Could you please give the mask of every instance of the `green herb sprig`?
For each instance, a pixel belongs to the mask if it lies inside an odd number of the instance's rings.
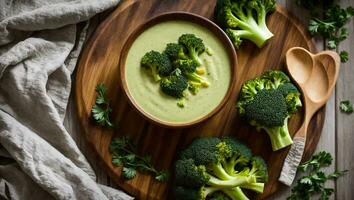
[[[112,108],[111,110],[109,102],[106,96],[107,87],[102,83],[101,83],[97,85],[95,90],[97,93],[95,104],[91,110],[93,118],[99,125],[110,128],[113,128],[114,126],[110,119],[110,115],[112,112]]]
[[[346,171],[336,171],[332,173],[327,174],[320,169],[323,167],[327,167],[331,165],[333,159],[330,153],[322,151],[312,156],[310,160],[300,165],[298,169],[301,172],[307,172],[308,175],[303,176],[297,181],[297,185],[292,189],[291,194],[287,199],[290,200],[310,200],[312,196],[316,194],[320,194],[320,199],[325,200],[329,199],[334,190],[333,188],[328,188],[324,186],[327,180],[334,179],[338,178],[338,177],[343,175]]]
[[[169,177],[169,173],[164,170],[159,171],[152,165],[150,156],[141,156],[137,155],[135,146],[130,138],[126,136],[121,137],[113,139],[109,147],[109,149],[112,155],[112,164],[116,166],[122,166],[121,175],[128,180],[132,179],[137,175],[137,171],[146,172],[152,173],[157,181],[163,182],[167,181]]]
[[[346,101],[341,101],[340,104],[340,110],[345,113],[349,114],[353,113],[353,107],[352,103],[348,100],[344,100]]]
[[[347,38],[349,34],[348,30],[345,26],[350,19],[354,16],[354,8],[350,6],[346,8],[343,8],[336,4],[335,4],[333,0],[297,0],[297,3],[303,7],[311,11],[312,17],[309,21],[309,25],[308,29],[312,36],[320,35],[327,41],[326,45],[328,49],[334,49],[338,52],[338,45]],[[349,58],[347,51],[340,51],[339,54],[342,62],[347,62]]]

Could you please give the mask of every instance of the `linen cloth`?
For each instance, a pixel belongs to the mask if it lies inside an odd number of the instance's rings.
[[[118,4],[120,0],[0,0],[0,199],[27,199],[31,200],[52,199],[93,199],[97,200],[114,199],[133,199],[120,191],[100,185],[95,182],[95,174],[90,166],[63,125],[64,118],[71,87],[71,75],[75,67],[78,55],[85,40],[88,27],[88,20],[95,15]]]

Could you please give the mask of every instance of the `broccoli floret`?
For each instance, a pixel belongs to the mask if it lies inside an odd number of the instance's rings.
[[[175,172],[176,195],[177,199],[189,199],[189,194],[193,194],[191,199],[203,200],[207,197],[216,198],[213,194],[219,192],[223,194],[225,198],[247,200],[248,198],[243,192],[241,188],[248,188],[257,192],[262,192],[268,176],[267,171],[267,167],[264,161],[260,162],[258,157],[253,157],[249,148],[240,142],[231,138],[225,138],[209,137],[207,138],[200,138],[193,141],[191,145],[180,154],[180,159],[176,161]]]
[[[168,43],[164,52],[171,60],[184,59],[188,59],[188,57],[185,53],[184,47],[182,45],[175,43]]]
[[[186,99],[182,98],[177,102],[177,106],[181,108],[184,108],[185,106],[185,100]]]
[[[291,114],[295,114],[298,108],[302,106],[302,104],[300,96],[301,94],[298,92],[293,92],[289,93],[286,97],[286,99],[288,111]]]
[[[195,73],[187,73],[185,74],[187,78],[191,81],[195,82],[200,83],[202,87],[209,87],[210,84],[206,77],[201,76],[194,72]]]
[[[288,115],[287,108],[287,104],[285,99],[279,90],[270,89],[270,90],[263,89],[257,93],[252,101],[250,101],[244,106],[246,119],[250,121],[255,121],[267,127],[282,126],[284,122]]]
[[[187,59],[189,60],[178,60],[175,62],[175,66],[180,69],[183,73],[192,73],[196,72],[197,66],[198,68],[198,63],[195,61],[191,59]]]
[[[230,158],[223,160],[222,164],[228,174],[234,175],[235,174],[246,166],[249,162],[251,160],[252,154],[251,150],[245,145],[237,140],[227,137],[226,137],[222,139],[226,144],[226,145],[230,147],[231,152],[232,156]]]
[[[299,106],[300,108],[302,105],[301,101],[300,96],[301,95],[299,91],[296,87],[296,86],[291,83],[286,83],[281,85],[278,87],[278,91],[279,89],[283,95],[284,96],[287,103],[287,108],[289,113],[291,114],[295,114]]]
[[[257,130],[263,129],[267,132],[270,138],[273,150],[275,151],[290,145],[293,143],[288,128],[288,120],[297,110],[301,105],[300,93],[296,87],[291,83],[289,77],[283,72],[274,70],[266,72],[265,74],[257,78],[248,81],[242,86],[240,96],[236,106],[240,115],[246,118],[251,125],[257,127]]]
[[[267,165],[263,158],[259,157],[260,156],[256,156],[251,158],[251,169],[249,173],[251,175],[256,177],[256,183],[249,183],[241,186],[241,188],[244,188],[252,190],[259,193],[262,193],[264,189],[264,183],[268,182],[268,174]]]
[[[199,88],[202,87],[208,87],[209,85],[209,84],[208,80],[204,77],[197,74],[196,71],[198,65],[197,62],[191,59],[187,59],[189,60],[178,60],[175,62],[175,66],[182,71],[182,72],[192,83],[192,88],[193,86],[197,90],[199,91]],[[200,87],[199,86],[198,88],[198,84],[193,84],[194,83],[200,83]],[[194,90],[194,88],[193,88],[191,89]]]
[[[173,97],[180,98],[184,97],[184,92],[188,87],[188,82],[186,78],[178,72],[180,70],[176,69],[178,70],[166,77],[161,80],[160,85],[162,92],[163,92],[168,95]]]
[[[149,51],[151,52],[147,52],[142,58],[141,61],[141,65],[142,67],[147,68],[151,70],[151,73],[155,81],[158,81],[162,78],[159,76],[166,76],[170,74],[172,72],[173,68],[171,63],[167,55],[166,54],[162,54],[156,51]]]
[[[205,46],[202,39],[199,38],[193,34],[184,34],[180,36],[178,40],[179,44],[184,46],[188,51],[188,53],[189,57],[198,63],[198,66],[202,65],[202,63],[199,57],[199,55],[205,51]]]
[[[291,83],[283,83],[285,84],[281,84],[278,88],[278,89],[282,94],[285,98],[289,93],[299,93],[299,91],[295,85]]]
[[[218,0],[216,5],[215,12],[215,16],[219,24],[223,27],[230,38],[233,42],[236,48],[240,46],[244,38],[255,43],[260,49],[273,35],[268,28],[266,24],[266,16],[268,12],[274,11],[275,7],[275,0],[240,0],[236,1],[232,0]]]
[[[262,75],[262,79],[265,80],[266,88],[268,89],[272,89],[270,88],[276,89],[281,85],[288,83],[290,83],[290,79],[289,78],[284,72],[275,70],[271,70],[266,72]]]
[[[202,87],[202,84],[197,82],[192,81],[188,81],[188,88],[190,92],[194,95],[195,95],[199,92],[201,87]]]

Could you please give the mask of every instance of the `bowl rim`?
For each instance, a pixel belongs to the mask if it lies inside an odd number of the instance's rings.
[[[146,20],[142,24],[138,25],[135,29],[126,40],[122,48],[119,60],[120,82],[125,95],[128,99],[129,102],[136,111],[146,119],[151,122],[157,125],[168,128],[184,128],[192,126],[200,123],[210,118],[216,114],[225,106],[227,101],[229,100],[236,82],[237,56],[236,51],[231,41],[223,30],[212,21],[202,16],[192,13],[180,11],[174,11],[172,12],[165,12]],[[135,100],[130,93],[128,87],[127,81],[125,75],[125,65],[127,56],[130,49],[133,43],[144,31],[153,26],[159,23],[167,21],[176,21],[186,21],[201,25],[201,26],[205,27],[214,34],[216,35],[219,40],[223,43],[224,47],[227,51],[230,62],[231,73],[230,75],[231,77],[228,89],[225,95],[218,105],[211,111],[207,114],[195,120],[183,123],[166,122],[155,117],[144,110]]]

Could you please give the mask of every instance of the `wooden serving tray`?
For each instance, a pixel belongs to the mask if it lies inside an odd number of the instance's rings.
[[[269,181],[262,196],[256,198],[264,199],[279,189],[281,185],[277,180],[285,157],[289,148],[272,153],[269,137],[263,132],[259,133],[245,122],[238,118],[235,103],[242,83],[259,75],[269,69],[284,69],[286,51],[290,48],[296,46],[303,47],[313,52],[317,51],[313,43],[303,26],[289,13],[285,9],[278,6],[276,10],[268,19],[268,26],[275,35],[264,48],[260,49],[245,41],[238,52],[237,79],[231,98],[220,112],[202,124],[186,129],[165,129],[152,124],[139,115],[129,104],[120,87],[118,63],[121,50],[126,39],[135,28],[143,22],[163,12],[176,11],[188,11],[212,19],[215,4],[215,0],[202,1],[198,0],[182,0],[178,1],[172,0],[125,0],[116,9],[97,29],[84,49],[78,65],[76,79],[76,99],[78,114],[82,127],[84,136],[102,161],[103,165],[112,177],[125,191],[139,199],[172,199],[167,195],[171,194],[171,182],[163,184],[156,181],[150,175],[140,174],[133,180],[127,181],[120,177],[120,168],[111,165],[111,156],[108,149],[112,137],[126,134],[130,134],[138,145],[139,152],[151,154],[153,163],[160,169],[170,169],[173,174],[173,165],[175,157],[179,150],[187,145],[196,137],[229,135],[243,141],[249,145],[255,155],[260,155],[267,161],[269,172]],[[119,126],[114,130],[110,130],[99,127],[91,121],[91,109],[95,101],[95,86],[102,81],[108,88],[108,96],[114,111],[112,117]],[[309,126],[307,142],[304,155],[305,160],[312,154],[320,137],[325,116],[324,108],[314,116]],[[301,111],[289,121],[290,133],[295,133],[301,123],[303,114]]]

